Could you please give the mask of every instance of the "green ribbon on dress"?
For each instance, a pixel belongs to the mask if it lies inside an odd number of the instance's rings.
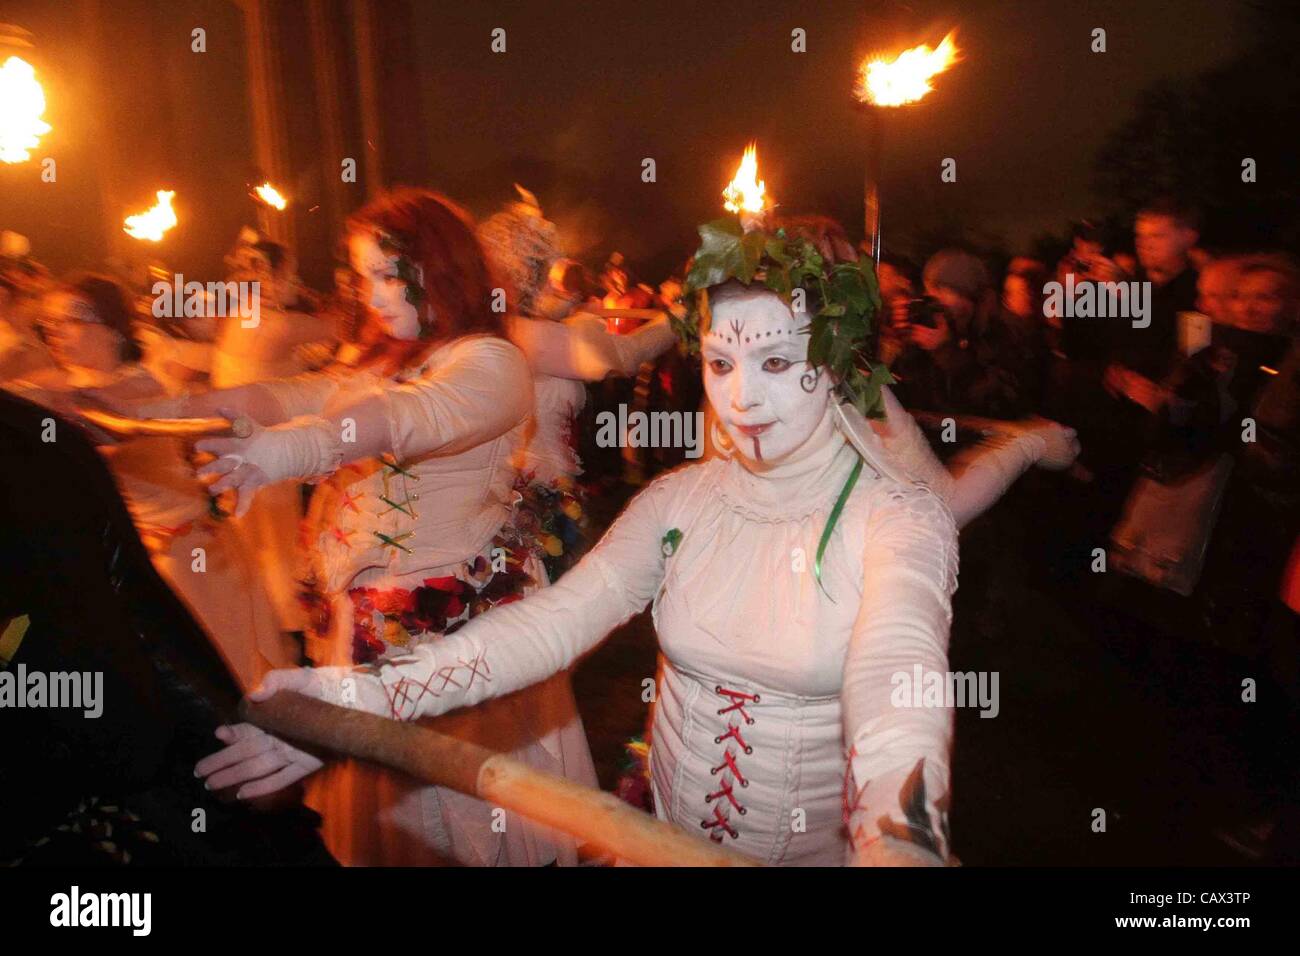
[[[826,590],[822,581],[821,566],[823,554],[829,542],[832,532],[840,517],[848,498],[856,484],[862,471],[864,462],[859,456],[841,491],[832,510],[822,533],[816,555],[814,566],[814,575],[819,586],[830,600],[835,603],[833,598]]]

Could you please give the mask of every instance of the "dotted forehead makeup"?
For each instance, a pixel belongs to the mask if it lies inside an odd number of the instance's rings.
[[[806,321],[801,324],[799,320],[801,313],[789,313],[785,316],[793,327],[751,332],[746,331],[747,322],[743,319],[731,319],[721,326],[715,326],[713,315],[713,303],[708,291],[700,293],[700,326],[702,339],[722,344],[745,344],[767,340],[779,341],[783,338],[803,335],[807,325]],[[742,294],[735,293],[727,299],[742,299]]]

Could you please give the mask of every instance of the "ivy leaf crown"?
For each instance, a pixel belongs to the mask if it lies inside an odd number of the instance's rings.
[[[770,232],[763,226],[744,229],[738,216],[725,216],[699,226],[701,241],[684,284],[685,316],[671,321],[688,355],[699,354],[701,326],[709,324],[708,290],[733,279],[749,287],[756,281],[777,294],[793,309],[796,290],[802,290],[804,312],[811,315],[807,361],[830,372],[842,399],[870,418],[883,418],[884,408],[881,387],[893,381],[886,365],[872,360],[869,354],[875,318],[882,307],[877,280],[871,259],[863,254],[854,262],[835,263],[824,257],[810,237],[788,234],[783,227]]]

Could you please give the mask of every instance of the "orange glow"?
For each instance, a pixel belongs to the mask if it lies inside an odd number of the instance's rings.
[[[728,212],[747,213],[760,213],[765,209],[767,202],[765,183],[758,179],[758,168],[756,154],[756,144],[751,143],[746,149],[736,174],[724,190],[724,207]]]
[[[24,162],[30,159],[30,150],[37,148],[40,136],[50,132],[51,127],[41,119],[46,107],[44,93],[32,66],[17,56],[10,56],[0,68],[0,162],[12,164]]]
[[[864,102],[883,107],[895,107],[919,101],[934,89],[930,82],[933,77],[945,71],[957,61],[959,52],[955,44],[955,32],[949,32],[936,49],[924,44],[905,51],[892,59],[876,56],[868,57],[861,66],[855,95]]]
[[[178,221],[170,203],[176,192],[159,190],[156,194],[158,202],[146,212],[130,216],[125,219],[124,231],[135,238],[155,242],[160,242],[166,233],[177,225]]]
[[[255,188],[255,193],[258,198],[266,204],[278,210],[283,211],[287,205],[287,199],[276,189],[268,182]]]

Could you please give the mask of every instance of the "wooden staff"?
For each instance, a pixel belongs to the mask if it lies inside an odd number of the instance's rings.
[[[221,417],[172,419],[133,418],[94,408],[80,407],[76,411],[80,417],[113,437],[126,438],[147,436],[160,437],[196,438],[229,435],[241,438],[250,437],[253,429],[251,421],[243,415],[232,421]]]
[[[628,862],[643,866],[757,866],[757,862],[636,810],[617,797],[536,770],[512,758],[416,724],[396,721],[284,691],[263,702],[242,701],[240,708],[241,717],[272,733],[401,771],[419,780],[475,796],[494,806],[512,810],[540,824],[565,833]]]

